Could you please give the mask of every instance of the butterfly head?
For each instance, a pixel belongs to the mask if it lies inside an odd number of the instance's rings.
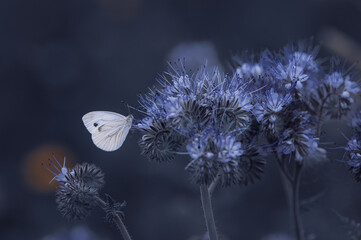
[[[129,115],[126,117],[127,123],[131,126],[134,119],[133,115],[129,114],[131,115]]]

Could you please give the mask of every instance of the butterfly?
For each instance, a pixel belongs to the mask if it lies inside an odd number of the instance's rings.
[[[99,148],[105,151],[114,151],[120,148],[124,142],[127,135],[132,125],[133,117],[130,115],[126,117],[120,114],[112,112],[106,111],[94,111],[86,114],[82,117],[83,122],[85,126],[90,133],[94,144]]]

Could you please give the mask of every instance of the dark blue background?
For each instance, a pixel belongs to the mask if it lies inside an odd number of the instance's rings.
[[[106,174],[106,184],[104,191],[120,201],[125,199],[129,205],[125,210],[127,227],[135,239],[186,240],[195,235],[202,235],[206,229],[204,224],[197,186],[189,182],[189,176],[184,170],[186,159],[176,159],[173,163],[161,164],[151,163],[139,154],[140,150],[137,143],[139,136],[136,132],[131,133],[121,149],[112,153],[103,152],[95,147],[81,121],[82,115],[91,110],[108,110],[126,114],[128,110],[121,100],[137,107],[137,95],[155,83],[156,75],[166,69],[166,63],[173,48],[181,43],[205,42],[216,52],[224,70],[229,71],[227,64],[233,51],[248,49],[258,51],[265,48],[278,49],[290,41],[314,36],[317,42],[321,42],[320,33],[327,27],[334,27],[361,44],[361,5],[358,1],[316,0],[301,1],[279,0],[230,1],[222,0],[189,0],[177,1],[143,0],[9,0],[0,2],[0,101],[1,107],[0,130],[1,134],[0,171],[0,239],[38,239],[66,231],[75,226],[86,226],[95,234],[103,239],[120,239],[119,233],[104,222],[104,213],[97,208],[85,222],[67,222],[56,209],[54,194],[36,190],[30,183],[32,179],[24,175],[29,154],[48,144],[65,147],[73,156],[73,161],[96,163]],[[280,179],[276,165],[270,156],[263,180],[254,186],[218,189],[214,195],[213,201],[216,221],[219,231],[229,239],[259,240],[268,234],[281,232],[292,234],[292,228]],[[324,194],[313,210],[302,215],[307,233],[315,233],[319,239],[337,240],[344,239],[345,232],[333,210],[361,222],[361,185],[354,182],[343,165],[337,161],[342,159],[343,150],[330,150],[329,157],[333,162],[306,170],[301,188],[301,195],[306,198],[324,190]],[[336,129],[341,128],[344,133],[351,136],[346,122],[334,121],[326,126],[322,142],[336,142],[336,146],[344,145],[346,141]],[[322,46],[321,56],[330,56],[332,51]],[[141,117],[140,113],[133,113],[137,117]]]

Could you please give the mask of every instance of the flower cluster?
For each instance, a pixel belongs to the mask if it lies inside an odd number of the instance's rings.
[[[310,112],[314,114],[314,115],[318,115],[320,120],[323,116],[328,116],[332,118],[341,118],[349,113],[355,98],[356,94],[360,92],[358,85],[354,80],[354,76],[349,70],[345,70],[339,60],[335,59],[331,59],[330,66],[330,72],[324,75],[321,83],[317,86],[316,90],[312,91],[309,98],[309,104]]]
[[[152,88],[147,95],[140,97],[140,103],[148,115],[138,123],[137,127],[143,134],[140,143],[143,153],[153,160],[161,162],[173,159],[175,155],[186,153],[190,159],[186,168],[191,174],[192,179],[199,184],[210,184],[218,174],[224,185],[239,184],[245,184],[259,178],[263,170],[264,161],[260,158],[255,145],[256,134],[250,134],[256,121],[252,111],[254,107],[251,94],[246,91],[246,87],[236,74],[232,76],[224,75],[216,69],[208,71],[206,67],[197,71],[189,76],[183,63],[170,64],[170,70],[159,79],[160,88]],[[252,149],[254,154],[246,155]]]
[[[329,71],[325,71],[322,61],[317,58],[318,49],[309,41],[289,44],[277,52],[266,50],[257,55],[244,54],[243,56],[234,58],[233,73],[227,75],[220,73],[217,69],[209,70],[205,67],[189,75],[183,63],[170,64],[170,70],[160,77],[158,87],[151,88],[148,94],[140,96],[140,103],[147,116],[139,121],[137,127],[143,134],[140,143],[143,153],[151,159],[162,162],[173,159],[176,154],[184,154],[184,149],[190,160],[186,168],[191,174],[193,179],[200,184],[208,184],[219,174],[224,184],[243,183],[249,174],[259,177],[261,172],[259,167],[256,174],[245,166],[265,163],[249,158],[245,161],[245,153],[250,149],[255,149],[259,153],[263,152],[259,146],[259,136],[265,136],[272,151],[284,157],[288,156],[301,164],[318,162],[326,158],[326,151],[318,145],[322,125],[327,117],[340,118],[344,116],[350,111],[355,96],[360,90],[350,71],[345,71],[339,60],[330,59]]]
[[[331,58],[328,72],[322,64],[324,61],[317,59],[318,47],[313,46],[312,41],[301,41],[297,43],[290,43],[280,50],[275,52],[264,50],[258,57],[236,58],[234,72],[240,76],[241,80],[245,85],[247,91],[252,93],[253,113],[261,127],[264,135],[277,153],[284,156],[288,155],[301,164],[315,163],[326,158],[326,151],[318,146],[322,123],[329,117],[334,118],[340,118],[346,115],[352,107],[355,95],[361,91],[350,70],[346,70],[339,60]],[[246,59],[253,59],[248,64]]]
[[[345,155],[344,160],[348,168],[357,182],[361,182],[361,123],[361,112],[360,110],[355,112],[354,111],[353,117],[351,123],[351,125],[354,129],[354,133],[352,137],[348,142],[346,147],[345,148],[346,152]]]

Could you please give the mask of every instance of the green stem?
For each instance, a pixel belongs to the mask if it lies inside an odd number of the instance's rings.
[[[119,216],[120,215],[115,215],[114,220],[114,222],[116,225],[121,234],[124,239],[125,240],[132,240],[129,233],[126,228],[125,225],[122,220]],[[106,203],[101,198],[97,198],[97,202],[100,207],[101,207],[104,211],[106,207]]]
[[[213,193],[218,184],[219,180],[220,180],[221,176],[222,175],[218,174],[217,175],[210,185],[209,184],[208,190],[211,197]]]
[[[292,183],[292,215],[294,222],[296,238],[298,240],[304,240],[304,232],[301,218],[300,213],[299,194],[299,190],[301,177],[302,167],[303,165],[296,163],[295,176],[294,180]]]
[[[304,232],[301,218],[300,214],[299,193],[302,169],[303,165],[296,162],[295,167],[292,175],[287,165],[284,158],[280,158],[275,151],[276,158],[279,166],[287,200],[288,204],[290,208],[291,216],[293,220],[296,238],[298,240],[304,240]]]
[[[210,240],[218,240],[218,238],[215,224],[211,202],[210,194],[208,190],[208,186],[204,184],[203,183],[200,187],[201,198],[205,219]]]

